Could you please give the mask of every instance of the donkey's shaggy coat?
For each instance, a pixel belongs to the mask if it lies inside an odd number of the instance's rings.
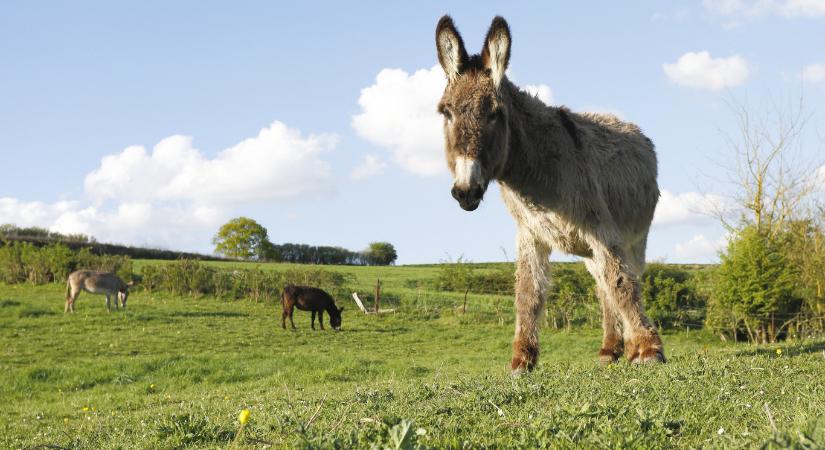
[[[510,55],[511,35],[506,21],[499,16],[492,21],[481,55],[467,55],[462,39],[449,16],[442,17],[435,33],[439,61],[449,80],[438,108],[444,118],[447,164],[454,176],[452,194],[464,210],[476,210],[491,180],[499,181],[504,201],[517,224],[516,321],[511,367],[514,372],[533,369],[539,357],[538,321],[545,309],[544,303],[548,285],[549,256],[552,249],[584,257],[587,268],[595,279],[602,309],[604,336],[599,358],[604,362],[613,362],[623,353],[632,362],[665,361],[663,350],[657,331],[645,315],[640,301],[639,277],[643,270],[647,236],[659,195],[656,157],[653,144],[636,126],[609,115],[573,113],[562,107],[549,107],[511,83],[505,75]]]

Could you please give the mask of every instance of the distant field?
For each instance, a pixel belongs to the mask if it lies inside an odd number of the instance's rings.
[[[337,299],[346,306],[342,332],[309,330],[309,313],[296,312],[297,332],[281,330],[279,312],[274,304],[134,293],[126,312],[106,313],[102,298],[82,293],[75,315],[63,316],[64,285],[0,285],[0,400],[0,448],[226,448],[235,437],[239,410],[250,408],[251,420],[236,445],[240,448],[368,448],[373,445],[395,448],[395,439],[428,448],[536,447],[630,447],[634,448],[703,447],[758,447],[764,444],[825,446],[825,401],[825,340],[760,347],[722,342],[702,331],[664,335],[669,364],[636,368],[625,363],[603,368],[594,363],[600,337],[598,330],[580,329],[567,333],[543,331],[541,364],[536,372],[514,380],[507,372],[512,332],[512,298],[472,295],[466,315],[457,310],[462,295],[416,289],[413,282],[437,277],[438,267],[324,267],[353,275],[353,288],[367,291],[379,276],[398,313],[375,317],[358,314],[351,299]],[[280,265],[264,264],[263,269],[278,269]],[[405,434],[403,424],[414,423]],[[146,262],[136,261],[136,272]]]

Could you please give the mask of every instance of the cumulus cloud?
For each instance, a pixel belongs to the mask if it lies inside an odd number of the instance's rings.
[[[702,234],[697,234],[689,240],[685,242],[676,244],[675,249],[676,256],[683,262],[708,262],[715,260],[720,250],[724,248],[728,241],[728,236],[724,235],[715,240],[711,240]]]
[[[801,76],[802,80],[810,83],[814,83],[825,82],[825,63],[817,63],[805,67],[802,72]]]
[[[770,16],[778,16],[788,18],[794,18],[807,17],[811,18],[825,16],[825,0],[704,0],[703,4],[706,9],[716,14],[736,20],[754,20]]]
[[[131,146],[116,154],[104,157],[98,169],[88,174],[85,180],[85,190],[94,200],[117,199],[122,201],[187,200],[202,204],[220,204],[285,199],[328,192],[331,188],[331,172],[328,163],[321,159],[322,153],[334,147],[338,139],[333,135],[311,135],[306,137],[277,120],[258,134],[218,153],[214,158],[208,158],[193,146],[193,138],[184,136],[173,136],[163,139],[149,153],[143,146]]]
[[[35,201],[27,202],[7,197],[0,199],[0,223],[12,223],[22,227],[36,226],[67,234],[81,233],[93,236],[104,242],[113,242],[174,248],[187,248],[194,249],[203,246],[215,229],[226,218],[226,212],[205,206],[164,204],[155,205],[141,202],[124,202],[112,208],[105,208],[74,201],[66,201],[47,203]]]
[[[361,163],[356,167],[355,167],[351,173],[351,178],[355,180],[361,180],[373,176],[382,174],[388,165],[379,157],[372,154],[363,156]]]
[[[174,136],[163,139],[149,151],[141,146],[132,146],[102,159],[99,167],[85,177],[85,189],[90,200],[74,200],[51,203],[21,201],[14,198],[0,198],[0,223],[12,223],[21,226],[37,226],[63,233],[82,233],[96,237],[100,241],[204,251],[217,227],[231,216],[233,206],[246,203],[310,197],[332,191],[332,183],[329,165],[321,158],[322,154],[336,145],[336,137],[332,135],[304,135],[280,122],[275,122],[255,136],[244,140],[210,158],[194,147],[192,137]]]
[[[541,100],[544,104],[549,106],[553,104],[554,102],[553,96],[550,87],[544,84],[537,85],[526,85],[521,88],[527,92]]]
[[[391,152],[396,163],[406,170],[418,175],[427,176],[436,175],[447,171],[444,160],[442,120],[435,109],[446,85],[446,79],[440,66],[435,66],[430,69],[421,69],[412,74],[399,69],[384,69],[379,72],[373,85],[362,89],[358,102],[361,108],[361,113],[353,117],[351,124],[358,135],[370,142]]]
[[[711,193],[703,194],[695,192],[687,192],[676,194],[663,189],[654,215],[653,224],[659,226],[687,225],[691,224],[698,225],[715,221],[714,216],[720,213],[728,216],[734,209],[729,199],[720,195]]]
[[[663,69],[667,77],[672,81],[680,85],[698,89],[704,89],[718,91],[726,88],[739,86],[745,82],[749,75],[749,66],[743,57],[736,55],[726,58],[713,58],[707,50],[699,52],[688,52],[684,54],[674,63],[663,64]]]

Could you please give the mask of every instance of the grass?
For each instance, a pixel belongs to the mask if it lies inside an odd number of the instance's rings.
[[[400,306],[398,313],[376,317],[356,313],[352,300],[338,299],[353,310],[344,313],[344,331],[310,331],[308,313],[296,312],[297,332],[282,330],[276,305],[134,292],[127,311],[106,313],[102,298],[82,293],[74,315],[62,315],[64,286],[0,286],[0,442],[0,448],[31,448],[48,445],[64,448],[258,448],[480,447],[621,447],[644,448],[691,447],[825,446],[825,397],[825,341],[811,341],[761,347],[726,343],[701,332],[666,334],[667,365],[638,367],[624,363],[602,368],[594,362],[600,339],[598,331],[542,332],[542,360],[537,371],[514,380],[507,372],[513,323],[511,299],[474,295],[466,316],[456,312],[457,296],[408,288],[408,280],[424,279],[438,272],[436,267],[336,268],[354,273],[353,285],[369,287],[379,275]],[[252,416],[237,441],[238,413],[249,408]]]

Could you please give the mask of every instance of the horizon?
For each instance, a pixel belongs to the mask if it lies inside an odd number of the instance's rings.
[[[454,5],[448,12],[438,3],[388,6],[376,3],[311,5],[246,4],[241,6],[149,3],[128,7],[98,2],[43,7],[20,1],[0,5],[0,60],[8,70],[0,72],[0,149],[7,169],[0,181],[0,222],[93,236],[101,242],[213,254],[211,239],[223,223],[236,216],[248,216],[266,227],[273,243],[295,243],[362,251],[371,241],[390,241],[398,251],[398,265],[432,264],[461,257],[477,263],[514,260],[515,227],[494,182],[477,212],[463,212],[450,196],[441,125],[435,106],[446,80],[436,58],[434,31],[442,14],[451,14],[470,52],[477,53],[492,18],[501,14],[511,26],[513,45],[508,78],[549,105],[613,114],[638,125],[657,146],[661,195],[650,234],[647,260],[681,264],[715,264],[727,232],[711,211],[721,207],[736,216],[730,197],[737,191],[727,180],[733,156],[727,138],[738,133],[733,108],[739,106],[766,120],[800,110],[808,120],[798,142],[800,159],[819,171],[821,192],[825,192],[825,117],[814,106],[825,104],[825,56],[820,48],[825,36],[825,1],[707,1],[600,6],[601,14],[589,14],[586,6],[569,4],[514,5],[505,10],[491,2]],[[553,261],[578,260],[555,251]]]

